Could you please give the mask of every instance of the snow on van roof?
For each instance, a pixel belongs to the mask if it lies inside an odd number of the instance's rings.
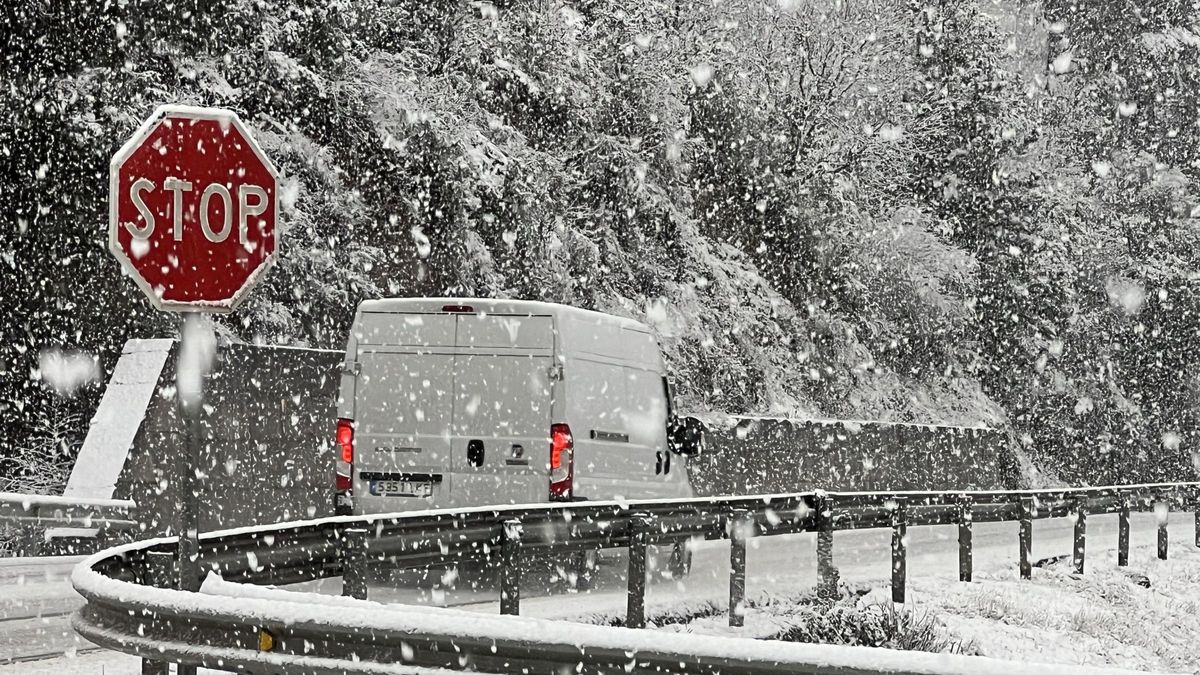
[[[359,306],[359,312],[388,313],[445,313],[443,307],[454,305],[470,307],[477,312],[492,314],[545,315],[591,322],[614,322],[628,328],[649,333],[651,329],[645,324],[632,318],[560,304],[538,301],[510,299],[409,297],[405,298],[386,298],[363,301]]]

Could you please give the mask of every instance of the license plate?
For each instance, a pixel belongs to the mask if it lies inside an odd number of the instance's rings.
[[[432,495],[432,483],[428,481],[382,480],[371,480],[369,486],[369,490],[372,495],[379,496],[422,497],[428,497]]]

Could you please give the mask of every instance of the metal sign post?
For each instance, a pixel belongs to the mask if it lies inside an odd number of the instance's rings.
[[[186,443],[185,452],[178,454],[176,461],[176,482],[179,497],[177,501],[179,542],[178,549],[178,589],[188,591],[198,591],[201,584],[199,554],[199,482],[196,468],[199,462],[202,439],[201,419],[202,399],[191,406],[185,403],[180,406],[186,428]]]
[[[199,507],[201,450],[205,441],[202,419],[204,408],[205,380],[215,354],[215,341],[209,316],[205,312],[188,313],[184,323],[177,365],[176,387],[181,418],[184,424],[185,438],[184,452],[177,454],[175,464],[176,510],[176,530],[179,534],[178,559],[178,586],[179,590],[198,591],[202,580],[199,557]]]

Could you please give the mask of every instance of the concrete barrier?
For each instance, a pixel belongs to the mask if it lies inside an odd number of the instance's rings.
[[[991,428],[841,420],[797,420],[785,418],[701,416],[705,424],[704,453],[689,461],[689,475],[698,496],[793,492],[817,489],[840,491],[1014,489],[1017,485],[1017,463],[1003,432]]]
[[[336,399],[343,353],[334,351],[233,344],[220,347],[208,381],[200,465],[200,521],[203,531],[332,515]],[[173,466],[177,453],[183,452],[185,435],[175,396],[175,367],[179,344],[171,340],[131,340],[126,346],[103,397],[65,491],[67,497],[132,499],[145,529],[138,537],[168,533],[174,511]],[[58,528],[47,532],[47,539],[83,543],[97,535],[96,531]]]

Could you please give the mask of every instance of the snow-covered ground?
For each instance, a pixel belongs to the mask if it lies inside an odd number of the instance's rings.
[[[1023,658],[1047,662],[1111,665],[1144,670],[1197,673],[1200,669],[1200,551],[1189,545],[1177,545],[1169,561],[1158,561],[1151,546],[1132,551],[1129,571],[1140,573],[1149,578],[1149,589],[1136,585],[1125,570],[1117,567],[1114,553],[1095,557],[1081,578],[1071,573],[1069,561],[1035,571],[1032,582],[1020,580],[1012,569],[982,575],[978,583],[964,584],[918,578],[913,589],[914,605],[935,615],[953,636],[975,644],[982,654],[996,656],[1019,654]]]
[[[956,529],[952,527],[914,527],[909,530],[910,605],[935,613],[952,634],[974,643],[981,652],[995,657],[1044,662],[1110,664],[1191,672],[1198,669],[1179,666],[1200,632],[1196,617],[1200,595],[1200,554],[1192,546],[1194,532],[1192,514],[1173,514],[1170,523],[1172,560],[1164,564],[1152,559],[1155,534],[1153,515],[1133,514],[1134,567],[1151,577],[1152,589],[1134,591],[1112,562],[1117,530],[1114,516],[1094,516],[1088,519],[1088,569],[1082,582],[1057,569],[1037,569],[1032,583],[1016,579],[1017,525],[1013,523],[977,524],[975,530],[976,583],[958,584]],[[815,582],[815,544],[811,534],[753,539],[748,549],[748,593],[797,593],[811,588]],[[697,547],[692,576],[680,582],[660,579],[648,589],[648,606],[652,609],[707,600],[723,603],[728,586],[728,544],[710,541]],[[623,565],[605,565],[599,587],[587,593],[523,599],[522,614],[563,619],[619,616],[625,607]],[[857,584],[883,583],[890,571],[890,530],[839,532],[835,538],[835,560],[844,581]],[[138,659],[122,655],[83,652],[70,657],[0,665],[0,675],[91,673],[108,675],[139,672]],[[39,602],[76,603],[61,574],[34,568],[24,574],[0,578],[0,608],[12,588],[22,588],[21,599],[8,603],[37,618]],[[1069,553],[1073,526],[1067,519],[1035,522],[1034,559]],[[437,595],[436,601],[485,612],[497,612],[494,594],[456,591]],[[45,609],[46,635],[69,631],[65,618]],[[412,599],[415,594],[372,589],[373,599]],[[316,586],[329,594],[341,590],[337,579]],[[723,616],[710,619],[714,630],[727,631]],[[9,622],[0,620],[0,647]],[[747,631],[760,623],[751,614]],[[0,664],[11,655],[0,652]]]
[[[1093,557],[1084,576],[1073,575],[1068,559],[1034,570],[1032,581],[1020,580],[1016,568],[980,573],[971,584],[940,577],[916,577],[910,584],[906,610],[933,621],[938,635],[971,654],[1036,662],[1116,667],[1157,672],[1200,673],[1200,655],[1195,648],[1200,632],[1200,551],[1191,546],[1179,546],[1171,560],[1158,561],[1152,545],[1133,549],[1129,568],[1118,568],[1112,551]],[[724,613],[663,627],[672,632],[763,637],[775,636],[812,616],[797,606],[799,601],[767,593],[755,598],[757,606],[746,611],[744,628],[730,628]],[[878,611],[890,602],[890,590],[880,583],[854,603],[857,608]],[[1150,583],[1149,589],[1137,584],[1137,574]]]

